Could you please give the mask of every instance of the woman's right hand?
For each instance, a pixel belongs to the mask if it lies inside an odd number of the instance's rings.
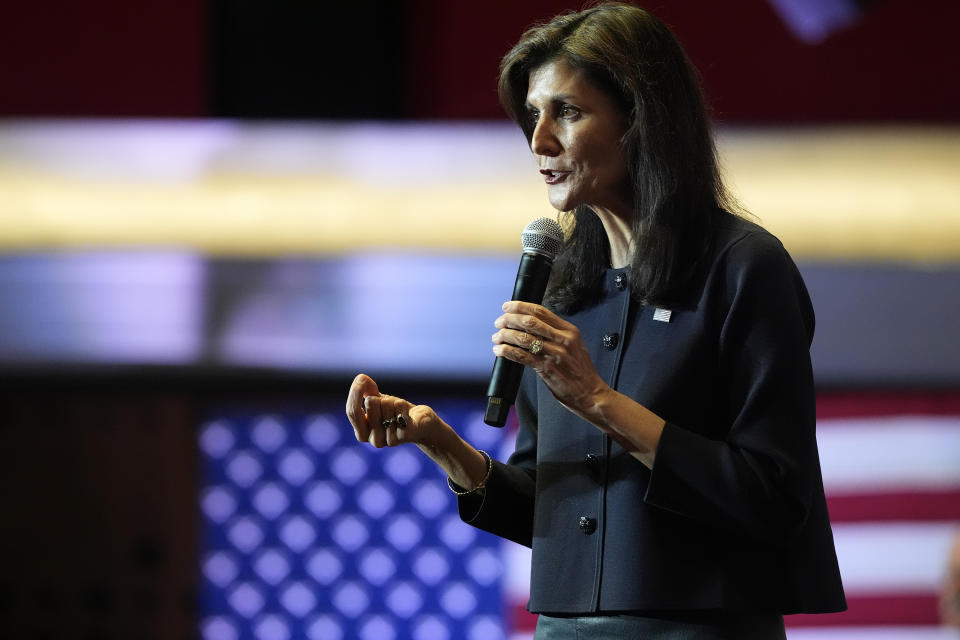
[[[442,421],[431,408],[425,405],[414,405],[401,398],[380,393],[375,381],[365,374],[359,374],[354,380],[350,388],[346,405],[346,414],[354,430],[356,439],[361,442],[367,442],[378,448],[389,447],[408,442],[430,447],[439,445],[444,430],[452,431],[451,427]]]
[[[487,458],[463,440],[452,427],[439,418],[431,408],[425,405],[414,405],[401,398],[380,393],[376,383],[368,375],[360,374],[354,379],[349,391],[346,407],[346,413],[352,425],[358,442],[368,442],[378,448],[386,446],[390,447],[407,442],[414,443],[443,470],[452,481],[461,487],[468,489],[476,487],[488,477],[491,464]]]

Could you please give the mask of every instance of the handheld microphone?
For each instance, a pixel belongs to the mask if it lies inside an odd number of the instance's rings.
[[[553,262],[563,245],[563,233],[559,224],[552,219],[541,217],[530,222],[524,229],[521,235],[523,251],[511,300],[541,304],[545,292]],[[484,421],[491,426],[502,427],[516,398],[524,366],[502,357],[496,357],[487,392],[488,400]]]

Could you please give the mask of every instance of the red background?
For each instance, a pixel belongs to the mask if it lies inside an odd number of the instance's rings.
[[[648,5],[673,27],[701,72],[719,120],[734,123],[886,122],[955,122],[960,114],[960,50],[952,46],[960,16],[960,4],[943,0],[915,3],[904,0],[884,0],[866,11],[859,22],[815,45],[800,41],[766,0],[728,0],[724,2],[669,2],[662,0]],[[0,116],[231,116],[237,113],[216,113],[214,95],[216,69],[210,63],[216,47],[212,25],[235,17],[223,18],[225,3],[174,0],[134,2],[107,0],[73,3],[38,0],[6,6],[0,29]],[[385,114],[401,118],[502,118],[494,90],[499,58],[530,24],[577,5],[553,0],[491,0],[482,4],[439,0],[407,0],[402,3],[398,57],[378,65],[365,64],[354,73],[383,88],[383,100],[397,105]],[[351,64],[351,52],[370,46],[370,20],[345,20],[342,11],[335,17],[318,17],[317,36],[304,62],[322,84],[326,66]],[[350,100],[331,85],[328,94],[303,110],[310,117],[325,118],[323,103]],[[390,3],[390,10],[371,13],[395,21],[398,5]],[[292,36],[277,28],[275,42]],[[402,96],[390,95],[400,85]]]

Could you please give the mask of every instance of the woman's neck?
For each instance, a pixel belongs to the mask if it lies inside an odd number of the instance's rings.
[[[608,210],[596,208],[594,210],[601,221],[607,235],[610,251],[610,266],[614,268],[620,268],[630,265],[631,259],[632,225],[629,219],[619,216]]]

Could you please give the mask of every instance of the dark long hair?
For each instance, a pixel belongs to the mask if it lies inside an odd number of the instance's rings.
[[[631,291],[635,298],[646,303],[669,301],[695,273],[708,250],[720,215],[736,207],[721,181],[708,115],[696,70],[667,26],[647,11],[625,3],[606,3],[575,13],[564,14],[528,30],[501,61],[499,88],[500,101],[530,142],[534,125],[524,114],[530,72],[548,62],[560,60],[584,72],[588,80],[614,97],[622,105],[629,124],[621,142],[625,148],[633,195],[633,248],[630,266]],[[547,295],[547,304],[565,313],[593,304],[600,295],[602,279],[611,257],[607,237],[598,216],[583,204],[561,216],[568,235],[564,249],[557,258]]]

